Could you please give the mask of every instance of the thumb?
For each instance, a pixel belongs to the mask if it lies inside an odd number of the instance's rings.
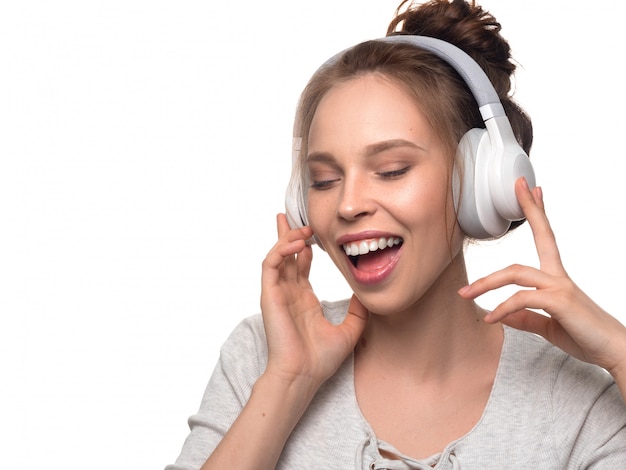
[[[368,320],[369,315],[368,311],[353,293],[350,301],[347,314],[341,326],[347,331],[351,338],[353,344],[356,344],[362,333]]]

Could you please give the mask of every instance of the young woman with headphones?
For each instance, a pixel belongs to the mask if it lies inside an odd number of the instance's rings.
[[[278,240],[263,262],[261,314],[245,320],[226,342],[197,414],[190,418],[191,432],[173,469],[354,468],[360,469],[621,468],[626,460],[626,328],[587,297],[565,272],[529,159],[532,136],[531,121],[510,96],[510,80],[515,68],[497,20],[472,2],[435,0],[421,5],[401,5],[386,38],[362,43],[336,55],[318,69],[303,92],[296,119],[293,175],[287,194],[287,213],[278,215]],[[531,226],[540,262],[539,268],[513,265],[468,285],[463,249],[466,240],[499,237],[526,220]],[[355,293],[349,301],[319,302],[308,280],[314,241],[329,254]],[[492,311],[486,312],[473,301],[479,295],[508,284],[524,287]]]

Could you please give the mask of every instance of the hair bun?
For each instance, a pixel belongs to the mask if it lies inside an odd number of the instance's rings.
[[[387,35],[398,33],[427,36],[441,39],[458,47],[471,56],[486,72],[501,99],[506,99],[511,88],[511,77],[517,67],[511,60],[510,47],[508,43],[500,34],[501,26],[495,17],[472,1],[456,0],[432,0],[416,6],[412,0],[404,0],[396,11],[396,15],[389,25]]]
[[[511,58],[510,46],[500,33],[501,26],[494,16],[481,7],[473,0],[431,0],[422,4],[416,4],[411,0],[403,0],[388,28],[387,35],[398,34],[408,34],[432,37],[446,41],[460,48],[474,59],[482,68],[488,76],[500,98],[518,141],[529,155],[533,139],[532,122],[523,109],[512,99],[511,82],[516,67]]]

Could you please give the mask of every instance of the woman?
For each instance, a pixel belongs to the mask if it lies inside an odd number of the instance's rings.
[[[468,285],[462,248],[469,231],[459,216],[465,203],[460,200],[469,166],[459,158],[471,129],[485,127],[475,97],[448,62],[415,44],[394,40],[364,42],[337,56],[315,73],[302,95],[295,126],[300,148],[294,168],[295,179],[302,188],[303,213],[290,219],[308,224],[290,228],[285,214],[278,215],[278,240],[263,262],[261,315],[245,320],[228,339],[197,414],[190,419],[191,432],[174,469],[199,468],[520,468],[617,468],[626,461],[626,328],[581,292],[565,273],[544,209],[542,190],[521,177],[509,185],[533,231],[541,268],[512,266]],[[517,140],[527,153],[533,136],[530,121],[509,96],[513,63],[496,19],[471,2],[438,0],[399,11],[388,32],[434,37],[465,50],[485,71],[498,95]],[[312,258],[308,241],[313,235],[341,271],[354,293],[350,302],[320,303],[307,279]],[[488,313],[472,300],[487,291],[511,284],[526,287]],[[549,316],[538,314],[528,309],[543,309]]]

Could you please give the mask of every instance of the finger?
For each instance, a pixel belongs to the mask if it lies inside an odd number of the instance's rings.
[[[565,350],[570,354],[580,359],[585,360],[585,353],[578,343],[577,344],[562,326],[551,318],[531,310],[524,309],[507,316],[500,322],[513,328],[536,334],[550,342]]]
[[[295,256],[306,248],[305,240],[307,236],[306,234],[297,235],[290,237],[291,233],[289,233],[279,239],[266,256],[262,264],[262,281],[266,282],[275,283],[281,278],[296,277],[299,270],[296,265]],[[289,238],[296,238],[290,241]]]
[[[494,323],[498,321],[502,322],[502,323],[517,329],[537,334],[546,330],[546,323],[550,321],[549,318],[536,312],[526,309],[522,309],[508,315],[504,318],[497,320],[490,318],[489,323]]]
[[[516,329],[525,331],[539,335],[543,337],[547,340],[553,342],[557,340],[556,335],[563,335],[563,330],[553,320],[546,316],[530,310],[523,309],[502,319],[501,323]],[[556,324],[558,331],[554,330]]]
[[[553,293],[539,290],[520,290],[502,302],[491,312],[485,317],[485,321],[492,323],[503,320],[507,316],[516,314],[518,312],[525,309],[531,309],[549,311],[554,311],[552,307],[555,301]]]
[[[279,238],[285,235],[289,232],[290,228],[285,214],[281,213],[280,213],[276,215],[277,229],[277,233]]]
[[[277,225],[278,238],[286,236],[289,241],[300,240],[298,239],[306,240],[310,238],[313,234],[312,230],[310,226],[301,227],[293,229],[289,226],[287,219],[284,213],[280,213],[276,215]]]
[[[515,264],[508,267],[488,275],[475,281],[469,285],[461,288],[458,292],[461,297],[468,299],[474,299],[490,291],[509,285],[516,285],[524,287],[528,287],[541,288],[549,286],[554,277],[532,267]]]
[[[531,191],[536,204],[540,207],[541,210],[545,212],[545,208],[543,198],[543,192],[542,187],[538,186],[534,188]]]
[[[541,188],[534,188],[532,191],[528,186],[526,179],[522,177],[517,180],[515,185],[516,195],[525,216],[530,225],[540,262],[541,268],[553,274],[560,274],[564,272],[560,256],[553,231],[545,213],[543,199],[543,192]]]
[[[343,322],[340,327],[347,330],[351,343],[352,348],[356,344],[362,333],[369,317],[369,312],[353,293],[350,301],[347,314]]]
[[[353,294],[350,301],[348,308],[348,314],[353,315],[363,320],[367,319],[369,315],[367,308],[362,304],[355,294]]]
[[[276,263],[282,263],[282,267],[278,264],[274,266],[280,269],[282,277],[286,279],[296,279],[300,272],[295,255],[302,252],[306,244],[306,240],[311,237],[312,231],[310,227],[291,229],[284,213],[279,213],[276,218],[279,240],[275,246],[278,254],[282,259],[276,257],[273,262]]]
[[[302,282],[309,283],[309,278],[310,270],[312,262],[312,249],[310,245],[305,245],[305,247],[302,251],[298,253],[297,258],[297,263],[298,279]]]
[[[304,249],[305,245],[304,241],[300,240],[289,242],[282,240],[277,243],[268,253],[262,263],[262,282],[277,283],[281,278],[285,278],[288,274],[286,271],[286,265],[293,256]]]

